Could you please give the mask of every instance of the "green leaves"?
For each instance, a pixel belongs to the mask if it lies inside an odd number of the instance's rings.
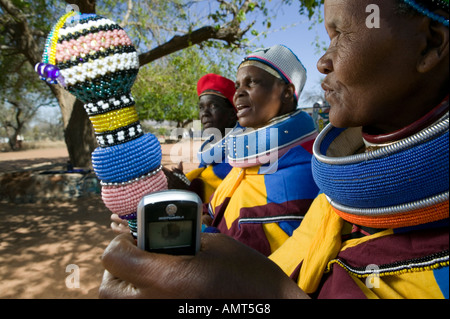
[[[304,14],[307,13],[309,19],[311,19],[318,9],[323,5],[324,1],[325,0],[299,0],[300,4],[301,4],[300,13],[300,14]],[[289,2],[291,1],[286,1]]]
[[[235,67],[231,61],[224,63],[222,59],[232,56],[228,51],[212,48],[201,48],[194,46],[153,62],[153,63],[141,68],[136,82],[132,90],[133,95],[136,101],[136,105],[141,120],[148,119],[159,121],[169,120],[177,122],[179,126],[186,121],[198,119],[198,98],[196,89],[197,83],[200,77],[208,73],[217,73],[234,79],[234,73]],[[229,75],[233,73],[233,78]],[[230,71],[226,71],[227,67]]]

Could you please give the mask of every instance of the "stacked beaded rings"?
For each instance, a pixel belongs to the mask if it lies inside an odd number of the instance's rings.
[[[167,180],[161,168],[161,145],[153,134],[144,134],[140,124],[133,97],[130,92],[138,73],[139,65],[137,53],[125,31],[115,22],[94,14],[82,14],[71,12],[62,17],[54,26],[46,41],[43,57],[43,62],[36,65],[36,70],[43,80],[53,83],[59,83],[67,90],[85,103],[85,109],[93,126],[99,146],[92,154],[92,162],[94,170],[102,185],[102,198],[105,206],[128,222],[132,233],[136,237],[136,215],[137,205],[143,196],[152,192],[167,189]]]

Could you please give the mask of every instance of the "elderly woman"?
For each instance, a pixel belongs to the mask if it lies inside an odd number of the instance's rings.
[[[303,222],[290,238],[268,259],[225,236],[204,234],[201,252],[194,257],[177,257],[144,253],[136,248],[131,239],[123,236],[114,240],[106,251],[103,260],[106,270],[100,295],[112,297],[150,297],[307,298],[449,298],[449,290],[448,122],[449,48],[448,1],[424,0],[325,0],[325,25],[331,40],[328,50],[318,62],[318,69],[326,75],[323,85],[330,107],[330,125],[319,135],[314,146],[314,176],[323,193],[314,201]],[[380,28],[368,28],[366,8],[371,4],[379,5],[380,12]]]
[[[312,120],[305,112],[297,109],[298,97],[303,88],[306,78],[306,72],[302,64],[291,50],[284,46],[278,45],[270,48],[257,50],[245,58],[238,69],[234,99],[239,123],[245,129],[232,131],[227,140],[229,153],[228,158],[233,169],[218,187],[209,205],[209,212],[213,218],[212,225],[221,232],[237,239],[264,254],[269,255],[285,241],[299,225],[313,200],[317,195],[318,189],[313,180],[311,170],[312,145],[317,133]]]

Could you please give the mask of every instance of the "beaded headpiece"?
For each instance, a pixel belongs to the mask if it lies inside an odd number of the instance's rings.
[[[106,206],[114,213],[127,220],[134,235],[136,235],[136,212],[138,204],[143,196],[154,191],[167,189],[167,180],[161,168],[161,146],[155,135],[143,133],[133,99],[130,92],[139,70],[139,63],[137,53],[125,31],[115,22],[95,14],[82,14],[72,11],[62,16],[52,29],[45,44],[42,62],[34,67],[43,80],[54,84],[58,83],[84,103],[85,109],[93,126],[99,146],[92,154],[92,162],[94,170],[102,185],[102,198]]]
[[[239,67],[240,68],[248,65],[248,61],[253,61],[260,62],[255,66],[262,65],[266,66],[270,69],[264,68],[264,70],[282,79],[287,83],[292,83],[295,87],[295,98],[297,102],[306,82],[306,69],[298,58],[290,49],[283,45],[276,45],[271,47],[258,49],[253,52],[243,59]]]
[[[403,0],[406,4],[410,6],[419,13],[424,15],[448,27],[449,25],[449,19],[434,12],[435,10],[442,9],[448,13],[449,9],[449,0]]]

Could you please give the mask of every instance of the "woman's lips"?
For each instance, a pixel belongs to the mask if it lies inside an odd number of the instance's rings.
[[[240,104],[236,106],[237,111],[237,118],[242,117],[246,115],[250,112],[251,109],[250,106]]]
[[[328,98],[335,92],[327,83],[323,82],[322,82],[321,86],[324,91],[324,96],[327,101],[328,101]]]

